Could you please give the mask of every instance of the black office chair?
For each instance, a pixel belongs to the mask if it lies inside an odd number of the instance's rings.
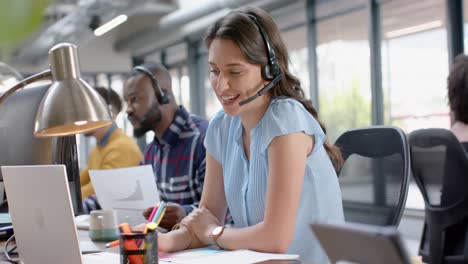
[[[414,178],[425,200],[425,224],[419,252],[423,257],[423,261],[430,263],[468,263],[468,166],[468,160],[467,155],[463,147],[450,130],[432,128],[434,129],[423,129],[412,132],[409,136],[409,141],[412,160],[412,170]]]
[[[371,126],[347,131],[340,136],[335,143],[341,150],[345,161],[344,165],[338,173],[342,196],[345,221],[383,226],[393,225],[398,226],[405,204],[408,190],[410,166],[409,161],[409,150],[405,134],[400,128],[391,126]]]

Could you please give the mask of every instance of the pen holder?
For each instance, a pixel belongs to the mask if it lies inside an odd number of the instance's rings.
[[[122,232],[119,236],[120,244],[119,242],[120,250],[120,264],[157,264],[158,262],[157,232],[149,232],[145,234],[141,233],[123,234]]]

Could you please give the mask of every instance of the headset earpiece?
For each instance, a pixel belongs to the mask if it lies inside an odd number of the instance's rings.
[[[270,61],[270,64],[266,66],[268,70],[268,73],[272,76],[271,79],[275,78],[276,76],[281,75],[281,72],[278,61],[277,62],[276,56],[272,55],[275,57],[273,57],[274,59]]]
[[[274,77],[271,74],[270,70],[268,65],[264,65],[266,66],[262,66],[261,71],[262,78],[265,80],[270,80]]]
[[[281,73],[281,72],[277,58],[274,50],[267,34],[261,26],[255,16],[250,14],[246,15],[255,23],[264,42],[266,49],[268,60],[267,65],[263,66],[261,70],[261,74],[263,79],[266,80],[272,80],[276,77],[282,74]]]
[[[278,74],[273,74],[273,71],[272,71],[270,66],[268,64],[264,66],[261,69],[262,78],[265,80],[271,80],[275,78],[275,76],[278,76]]]
[[[161,105],[166,104],[168,104],[170,101],[170,97],[167,93],[166,91],[165,93],[163,89],[160,90],[164,93],[161,94],[161,98],[159,99],[158,100]]]
[[[167,92],[159,86],[155,76],[154,75],[150,70],[145,67],[141,65],[137,66],[136,66],[131,70],[134,71],[139,72],[144,74],[145,75],[149,78],[159,104],[168,104],[170,101],[170,97]]]

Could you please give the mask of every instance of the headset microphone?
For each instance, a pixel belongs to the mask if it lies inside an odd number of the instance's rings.
[[[282,75],[278,75],[253,96],[246,99],[240,102],[239,103],[240,106],[244,105],[252,101],[258,97],[262,95],[267,92],[267,91],[273,87],[282,79]]]

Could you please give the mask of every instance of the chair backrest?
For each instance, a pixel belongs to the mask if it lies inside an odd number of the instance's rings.
[[[432,128],[413,131],[409,136],[410,149],[412,160],[412,169],[413,175],[425,201],[426,221],[420,247],[420,253],[425,261],[431,263],[468,263],[468,245],[467,241],[468,221],[468,160],[466,152],[461,144],[450,130]]]
[[[400,128],[392,126],[373,126],[346,131],[338,138],[335,144],[341,149],[345,162],[338,174],[342,195],[345,219],[349,222],[377,225],[379,226],[398,225],[405,205],[408,190],[410,166],[409,161],[409,149],[405,134]]]

